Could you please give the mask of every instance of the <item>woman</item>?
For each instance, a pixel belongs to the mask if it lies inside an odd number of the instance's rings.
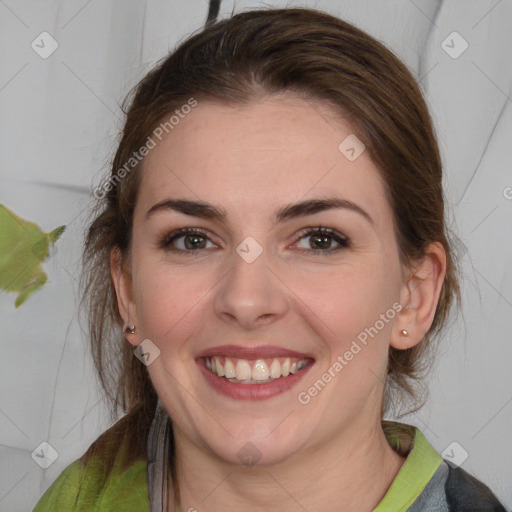
[[[253,511],[262,510],[358,511],[505,510],[487,486],[465,471],[445,462],[416,427],[382,419],[391,409],[421,407],[421,377],[431,364],[435,336],[441,333],[454,299],[461,305],[456,262],[445,221],[441,163],[429,112],[415,81],[403,64],[383,45],[348,23],[312,9],[250,11],[214,24],[189,38],[142,80],[135,90],[109,179],[95,192],[99,208],[87,234],[84,255],[84,298],[88,307],[93,353],[105,390],[128,414],[95,441],[84,455],[68,467],[40,500],[35,510]]]

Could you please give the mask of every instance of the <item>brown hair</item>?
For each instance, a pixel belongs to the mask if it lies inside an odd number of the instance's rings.
[[[136,456],[144,456],[148,427],[158,398],[145,368],[133,354],[133,347],[123,338],[122,324],[110,275],[109,254],[117,246],[124,263],[130,251],[132,219],[141,177],[142,161],[119,180],[119,171],[143,145],[165,116],[169,116],[193,97],[197,102],[210,101],[231,106],[245,104],[274,93],[291,92],[309,100],[327,102],[340,117],[349,122],[380,171],[386,186],[386,193],[394,214],[394,226],[401,262],[406,265],[421,256],[429,242],[438,241],[444,246],[447,256],[447,270],[433,324],[421,343],[407,350],[389,349],[389,366],[382,416],[394,405],[411,400],[416,407],[421,394],[416,387],[434,359],[426,352],[434,345],[432,339],[445,326],[453,299],[461,301],[451,232],[446,227],[441,161],[430,115],[417,83],[404,64],[384,45],[352,25],[322,12],[306,8],[270,9],[245,12],[209,25],[183,42],[136,86],[123,105],[126,120],[109,178],[117,180],[97,202],[93,220],[87,232],[83,257],[83,298],[86,303],[93,356],[102,385],[113,404],[113,419],[120,407],[128,413],[121,424],[113,427],[103,439],[125,437],[131,448],[127,464]],[[87,458],[100,454],[102,445],[99,440],[88,450]],[[392,428],[383,420],[383,428]]]

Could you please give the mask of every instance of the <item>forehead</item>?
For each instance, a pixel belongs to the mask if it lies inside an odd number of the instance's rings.
[[[353,135],[350,125],[340,118],[328,105],[309,101],[287,94],[268,97],[243,106],[234,107],[210,102],[200,103],[161,139],[145,158],[139,201],[146,211],[151,205],[168,197],[184,197],[209,201],[246,214],[268,210],[273,211],[283,204],[314,197],[335,195],[364,204],[367,211],[371,211],[376,219],[389,213],[382,180],[378,171],[367,153],[363,152],[356,160],[350,162],[338,147],[346,138]]]

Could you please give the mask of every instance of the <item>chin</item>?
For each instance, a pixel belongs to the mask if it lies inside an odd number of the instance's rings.
[[[242,425],[238,427],[239,434],[232,437],[225,432],[221,439],[214,439],[203,438],[203,441],[215,455],[230,464],[249,467],[274,465],[285,461],[296,454],[303,446],[306,440],[300,439],[295,439],[289,427],[277,432],[276,426],[283,419],[265,422],[272,427],[255,429],[254,426],[244,429]],[[302,428],[302,437],[304,432]]]

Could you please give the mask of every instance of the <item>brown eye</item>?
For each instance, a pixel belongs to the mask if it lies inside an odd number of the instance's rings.
[[[311,251],[324,254],[331,254],[345,248],[349,247],[350,243],[349,239],[343,235],[332,229],[319,226],[315,228],[307,228],[299,234],[300,239],[306,239],[306,243],[307,247],[300,247],[301,250]],[[333,243],[338,245],[333,248]]]
[[[209,240],[205,231],[197,228],[182,228],[172,232],[165,236],[161,241],[159,245],[162,249],[178,252],[195,252],[199,250],[209,248],[205,246]]]

